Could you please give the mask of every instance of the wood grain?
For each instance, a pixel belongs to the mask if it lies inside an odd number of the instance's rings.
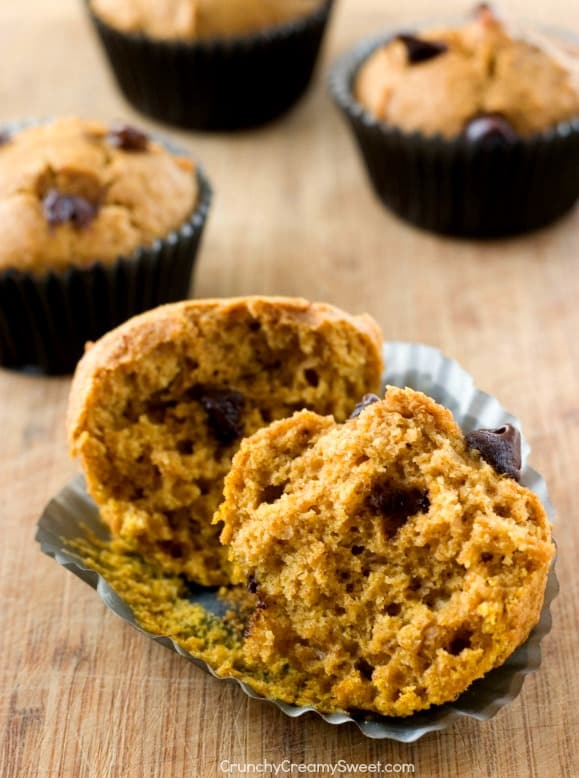
[[[333,58],[363,35],[401,20],[463,11],[459,0],[417,0],[403,8],[377,0],[341,0],[328,38],[323,67],[309,96],[284,120],[260,131],[232,136],[172,135],[188,145],[209,170],[217,195],[195,281],[199,297],[259,293],[297,294],[334,303],[355,312],[367,310],[379,320],[388,339],[418,340],[438,346],[472,372],[481,388],[491,392],[523,419],[536,467],[546,475],[558,513],[559,575],[563,589],[554,606],[554,632],[543,642],[544,664],[539,674],[528,678],[520,697],[489,723],[463,722],[410,746],[366,740],[353,726],[330,727],[311,715],[294,722],[268,706],[248,700],[237,688],[206,677],[180,658],[146,640],[108,612],[92,590],[41,554],[34,541],[35,523],[46,501],[77,471],[66,455],[63,426],[69,380],[36,378],[0,371],[0,528],[0,721],[2,777],[163,778],[223,776],[219,762],[264,762],[410,762],[418,775],[508,778],[578,777],[578,655],[579,547],[579,210],[551,229],[521,239],[483,244],[440,239],[414,230],[384,212],[373,197],[347,131],[327,97],[324,78]],[[0,119],[64,113],[110,118],[133,115],[117,93],[77,0],[29,0],[19,3],[0,3]],[[579,5],[573,0],[505,0],[505,9],[579,32]]]

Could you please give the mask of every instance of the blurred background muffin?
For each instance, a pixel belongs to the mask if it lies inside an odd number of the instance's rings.
[[[273,119],[290,108],[305,91],[311,78],[334,0],[88,0],[90,13],[121,90],[132,105],[144,113],[164,122],[191,129],[214,130],[232,130],[259,125]]]
[[[0,149],[0,225],[4,236],[0,249],[0,363],[13,367],[35,367],[50,373],[71,372],[86,343],[135,314],[161,303],[187,297],[192,269],[209,205],[209,184],[190,158],[168,150],[138,129],[121,123],[113,126],[68,117],[40,125],[3,131]]]
[[[579,197],[579,180],[574,172],[579,164],[579,55],[566,43],[504,23],[484,4],[463,25],[383,36],[362,44],[335,66],[331,83],[334,96],[350,122],[367,165],[371,181],[383,202],[400,216],[426,229],[450,234],[487,237],[517,233],[543,226],[565,213]]]

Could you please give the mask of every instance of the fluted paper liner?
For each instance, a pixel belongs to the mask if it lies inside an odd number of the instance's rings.
[[[95,341],[106,332],[135,315],[165,303],[175,302],[188,297],[192,274],[211,202],[212,192],[209,181],[201,168],[197,166],[198,199],[194,210],[181,226],[149,246],[140,248],[129,257],[120,257],[112,263],[97,262],[85,267],[72,266],[62,271],[50,271],[43,275],[11,269],[0,271],[0,366],[18,369],[29,369],[48,374],[66,374],[72,372],[88,341]],[[158,137],[151,136],[174,153],[189,155],[185,151]],[[32,120],[9,126],[12,131],[43,122]]]
[[[302,95],[310,83],[334,0],[327,0],[306,17],[250,34],[233,37],[182,41],[155,39],[144,34],[129,33],[114,29],[88,7],[90,16],[120,89],[128,101],[141,112],[158,120],[187,129],[229,131],[258,126],[272,120],[289,109]]]
[[[406,132],[377,118],[362,106],[353,95],[354,82],[360,69],[374,51],[401,31],[395,30],[363,41],[340,58],[333,66],[329,82],[330,92],[349,123],[367,170],[371,185],[384,205],[406,221],[429,231],[461,237],[490,238],[519,234],[540,228],[558,219],[571,209],[579,197],[579,117],[531,137],[523,137],[504,145],[471,142],[462,136],[449,139],[439,135],[425,136],[418,132]],[[550,36],[565,39],[564,33],[556,35],[551,31]]]
[[[537,670],[541,662],[540,641],[551,629],[550,605],[559,590],[553,563],[550,573],[540,618],[525,644],[513,653],[505,663],[471,685],[457,700],[404,718],[386,717],[372,713],[352,716],[342,713],[321,713],[314,708],[297,706],[274,700],[268,700],[293,719],[311,711],[333,725],[352,722],[369,738],[413,742],[430,732],[446,729],[453,721],[464,717],[487,721],[519,694],[525,675]],[[251,698],[263,700],[248,684],[236,679],[218,677],[209,665],[191,655],[168,637],[151,634],[138,625],[129,607],[115,592],[102,576],[84,565],[67,546],[67,542],[80,538],[87,543],[87,532],[92,532],[101,539],[108,538],[108,530],[100,521],[97,507],[86,492],[83,479],[79,476],[67,485],[48,505],[39,521],[36,538],[44,552],[94,588],[107,607],[146,636],[186,658],[219,680],[237,684]],[[465,432],[478,428],[496,428],[508,422],[522,431],[519,420],[505,410],[495,398],[477,389],[471,376],[456,362],[447,358],[438,350],[421,344],[385,343],[384,356],[387,367],[383,378],[384,384],[407,386],[422,391],[450,409]],[[528,465],[529,447],[523,436],[523,469],[521,482],[537,494],[553,523],[554,512],[544,479]],[[197,587],[192,595],[195,602],[219,615],[222,611],[213,590]]]

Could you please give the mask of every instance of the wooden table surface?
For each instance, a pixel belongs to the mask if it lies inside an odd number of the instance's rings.
[[[463,10],[459,0],[415,0],[400,12],[394,0],[341,0],[328,37],[323,65],[307,98],[285,119],[264,130],[232,136],[173,135],[193,150],[210,174],[217,192],[196,276],[196,296],[225,296],[255,293],[298,295],[331,302],[354,312],[368,310],[382,325],[386,339],[428,342],[462,362],[479,384],[521,418],[533,449],[532,462],[546,477],[557,510],[558,572],[563,591],[554,605],[554,630],[543,642],[544,663],[540,673],[529,677],[519,698],[489,722],[462,721],[413,745],[366,740],[354,726],[332,727],[311,715],[292,721],[270,706],[252,701],[234,686],[217,681],[142,636],[108,612],[93,590],[43,555],[34,541],[35,523],[45,504],[78,469],[67,457],[63,427],[69,381],[0,372],[0,616],[0,775],[4,778],[73,776],[77,778],[189,778],[234,775],[263,763],[354,763],[357,775],[373,762],[413,764],[418,776],[566,778],[579,775],[579,676],[577,642],[579,587],[579,209],[551,229],[520,239],[483,244],[442,239],[413,230],[385,212],[371,193],[350,136],[327,95],[324,80],[330,60],[361,37],[396,21]],[[71,112],[108,119],[134,116],[115,89],[78,0],[0,1],[0,120]],[[513,0],[502,5],[526,17],[579,31],[579,4],[574,0]],[[223,772],[221,760],[241,764],[238,772]]]

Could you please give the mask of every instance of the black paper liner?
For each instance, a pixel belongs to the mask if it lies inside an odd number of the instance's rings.
[[[255,34],[228,39],[215,39],[190,42],[156,40],[140,34],[125,33],[110,26],[87,7],[120,89],[128,101],[141,112],[158,120],[187,129],[223,131],[250,128],[269,122],[291,108],[306,90],[311,80],[334,0],[329,0],[304,19],[277,26]]]
[[[192,273],[211,201],[211,187],[203,171],[197,167],[197,178],[199,190],[197,207],[181,227],[148,247],[143,247],[130,257],[120,257],[114,264],[97,263],[85,268],[72,267],[64,271],[52,271],[42,276],[10,269],[0,272],[0,364],[5,367],[57,375],[70,374],[83,353],[86,342],[96,340],[107,331],[135,315],[164,303],[174,302],[188,297]]]
[[[110,610],[149,639],[177,653],[220,681],[236,685],[250,698],[270,702],[292,719],[312,712],[331,725],[354,724],[365,737],[411,743],[432,732],[445,730],[460,719],[490,720],[504,706],[513,701],[521,691],[525,677],[539,669],[542,660],[541,641],[552,628],[551,605],[559,590],[554,559],[549,572],[540,618],[527,639],[504,663],[476,681],[454,701],[405,717],[388,717],[361,711],[349,713],[325,713],[311,706],[298,706],[262,696],[252,688],[251,681],[217,675],[212,667],[192,654],[168,636],[148,632],[139,625],[128,603],[119,596],[105,578],[87,565],[73,549],[78,539],[93,546],[96,539],[107,540],[110,532],[100,518],[97,506],[88,495],[83,476],[78,476],[50,501],[38,522],[36,539],[44,553],[95,589],[101,599]],[[451,410],[464,432],[479,428],[496,428],[504,424],[512,424],[521,431],[523,468],[521,482],[539,497],[552,524],[556,518],[544,478],[528,464],[530,449],[517,418],[504,409],[497,399],[478,389],[470,375],[456,362],[446,357],[438,350],[423,344],[391,342],[384,344],[385,369],[382,385],[407,386],[426,393]],[[223,602],[217,598],[214,588],[195,586],[190,589],[190,602],[223,619]]]
[[[531,231],[552,223],[571,209],[579,197],[579,118],[529,138],[520,138],[508,144],[474,143],[461,136],[454,139],[405,132],[374,117],[353,97],[353,85],[361,66],[376,49],[392,38],[391,32],[364,41],[341,58],[333,67],[330,78],[330,93],[349,122],[367,169],[372,186],[384,205],[406,221],[429,231],[460,237],[485,238],[503,237]]]

